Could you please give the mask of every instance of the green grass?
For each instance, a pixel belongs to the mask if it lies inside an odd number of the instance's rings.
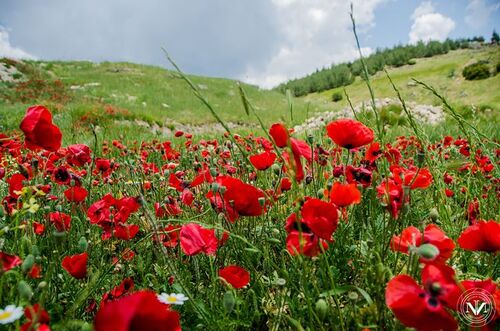
[[[24,113],[25,108],[31,104],[40,103],[52,105],[52,108],[59,108],[63,118],[62,130],[72,128],[80,117],[89,112],[99,115],[108,104],[120,109],[123,114],[114,117],[129,119],[136,119],[175,129],[176,123],[199,125],[214,123],[214,119],[195,96],[185,82],[174,72],[157,67],[127,63],[113,63],[109,62],[95,63],[82,61],[78,62],[33,62],[29,63],[41,72],[45,79],[60,79],[67,88],[67,92],[71,98],[67,103],[57,105],[42,98],[36,99],[29,103],[12,103],[0,100],[0,115],[4,129],[11,129],[15,127]],[[257,123],[256,119],[246,116],[237,87],[237,81],[228,79],[203,77],[189,76],[225,121],[240,125]],[[255,86],[243,84],[243,88],[256,107],[257,111],[267,124],[289,118],[287,97],[276,91],[262,90]],[[294,120],[298,123],[306,118],[307,102],[296,99],[294,106]],[[84,86],[97,82],[98,86]],[[83,88],[72,89],[72,87],[83,86]],[[7,89],[4,83],[0,88]]]
[[[156,137],[149,128],[135,124],[134,119],[174,130],[184,125],[204,126],[216,123],[214,118],[177,73],[159,67],[127,63],[75,61],[30,61],[22,69],[28,72],[28,77],[37,77],[50,84],[58,79],[63,83],[65,100],[52,100],[46,95],[18,102],[13,102],[0,98],[0,130],[7,131],[16,129],[27,107],[34,104],[43,104],[48,106],[54,114],[55,120],[65,134],[65,143],[75,142],[77,137],[86,142],[92,141],[91,124],[99,126],[104,140],[125,137],[141,140]],[[425,104],[439,104],[439,100],[419,86],[410,86],[411,78],[419,79],[433,86],[447,98],[449,102],[472,121],[484,120],[487,125],[493,115],[496,120],[500,102],[500,95],[497,90],[500,85],[500,76],[496,75],[480,81],[465,81],[461,75],[462,70],[467,64],[480,60],[489,60],[492,67],[500,60],[499,46],[482,48],[478,50],[456,50],[440,56],[417,60],[415,65],[409,65],[398,68],[389,68],[388,71],[405,100]],[[243,84],[244,89],[266,126],[279,121],[286,122],[289,126],[302,123],[307,117],[314,116],[326,111],[335,111],[348,106],[346,98],[338,102],[331,102],[332,93],[344,93],[340,88],[293,99],[293,124],[290,119],[287,97],[274,90],[262,90],[255,86]],[[236,124],[235,132],[246,134],[258,127],[256,118],[245,114],[236,81],[228,79],[203,77],[190,75],[191,79],[225,122]],[[370,78],[377,98],[397,98],[384,73],[381,72]],[[369,94],[364,82],[358,77],[355,82],[345,89],[355,105],[369,100]],[[5,93],[12,93],[15,86],[0,82],[0,97]],[[474,116],[485,112],[489,115],[486,119]],[[203,133],[210,136],[210,127]]]
[[[493,111],[500,109],[500,94],[498,90],[500,83],[500,76],[496,75],[484,80],[474,81],[466,81],[462,76],[462,69],[468,64],[481,60],[489,60],[492,68],[500,59],[499,46],[486,47],[476,50],[471,49],[451,51],[447,54],[423,59],[417,59],[415,65],[408,65],[397,68],[388,68],[387,70],[406,102],[411,101],[421,104],[439,104],[438,100],[429,92],[418,86],[412,86],[411,78],[415,78],[435,87],[441,93],[456,107],[471,105],[490,107]],[[330,101],[333,93],[343,92],[343,87],[312,94],[301,98],[305,101],[318,106],[327,106],[335,111],[348,106],[347,99],[335,103]],[[380,72],[370,78],[376,98],[397,98],[384,72]],[[367,102],[370,98],[369,92],[364,81],[357,77],[355,82],[345,88],[353,103]]]

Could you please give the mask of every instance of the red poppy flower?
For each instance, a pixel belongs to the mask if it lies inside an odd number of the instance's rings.
[[[366,151],[365,156],[365,160],[369,161],[371,164],[383,155],[383,153],[380,148],[380,144],[377,142],[375,142],[371,144]]]
[[[493,253],[500,251],[500,223],[493,220],[488,221],[477,221],[477,223],[468,227],[463,231],[458,239],[459,246],[466,250],[477,251],[481,251]]]
[[[340,119],[329,123],[326,127],[328,136],[338,145],[345,148],[350,149],[357,148],[369,144],[373,141],[374,137],[373,130],[369,128],[360,122],[350,119]]]
[[[183,251],[186,255],[194,255],[202,253],[209,255],[215,255],[217,248],[217,239],[215,235],[215,230],[211,229],[207,229],[197,224],[191,223],[182,226],[180,233],[180,241],[181,247]]]
[[[169,306],[162,303],[158,300],[156,293],[149,291],[139,291],[114,301],[107,302],[97,313],[94,322],[95,331],[107,331],[111,330],[118,331],[139,331],[143,330],[156,331],[181,331],[178,313],[169,309]]]
[[[410,247],[418,247],[424,244],[432,244],[439,250],[439,254],[432,260],[438,262],[444,262],[451,257],[455,245],[452,239],[450,239],[436,224],[430,224],[425,227],[423,238],[420,231],[415,227],[411,226],[403,230],[400,236],[393,236],[391,242],[391,249],[395,251],[399,251],[408,255]],[[421,261],[426,262],[426,258],[421,258]]]
[[[361,192],[357,188],[355,184],[342,184],[339,182],[335,182],[331,190],[330,195],[330,201],[339,207],[344,207],[348,206],[352,204],[356,204],[360,203],[361,199]]]
[[[129,240],[134,238],[137,234],[139,230],[139,226],[135,224],[129,224],[131,225],[123,224],[116,224],[113,229],[113,233],[114,237],[124,240]]]
[[[90,163],[91,159],[91,155],[90,157],[91,152],[89,147],[83,144],[75,144],[67,147],[67,151],[68,153],[66,157],[68,164],[72,165],[73,166],[81,167],[88,163]]]
[[[23,175],[18,173],[13,175],[8,179],[6,181],[9,185],[9,195],[14,198],[18,198],[21,191],[24,186],[22,182],[28,179]]]
[[[404,203],[408,201],[408,197],[404,195],[404,191],[402,185],[396,183],[393,179],[388,179],[383,182],[377,186],[377,196],[382,199],[383,204],[387,206],[387,210],[389,211],[393,218],[397,218],[402,207],[403,207]]]
[[[282,148],[287,146],[289,137],[289,133],[285,126],[280,123],[276,123],[271,126],[269,133],[276,145],[278,147]]]
[[[101,309],[104,305],[104,304],[110,301],[115,300],[133,291],[135,285],[133,279],[129,278],[126,278],[122,280],[122,281],[119,285],[114,287],[113,289],[108,292],[105,293],[102,298],[100,307]]]
[[[55,227],[59,232],[69,231],[71,226],[71,217],[68,215],[64,213],[60,212],[52,212],[50,213],[49,214],[49,220]]]
[[[33,230],[36,235],[41,235],[43,234],[45,230],[45,226],[41,223],[37,222],[33,222]]]
[[[480,215],[480,209],[479,200],[475,197],[474,200],[470,202],[467,208],[466,215],[466,219],[468,220],[470,225],[474,224],[478,221],[477,220]]]
[[[59,167],[53,171],[53,179],[57,184],[62,185],[69,185],[71,181],[72,177],[72,175],[68,169],[64,166]]]
[[[169,247],[173,248],[177,246],[179,242],[179,234],[181,227],[176,225],[173,225],[169,224],[163,230],[162,229],[158,235],[153,236],[154,240],[162,242],[165,247]]]
[[[245,286],[250,282],[250,273],[245,269],[235,265],[231,265],[219,270],[219,276],[232,286],[237,289],[243,288]]]
[[[391,166],[391,170],[394,178],[397,183],[404,184],[406,186],[410,186],[411,189],[415,189],[420,188],[424,189],[431,185],[433,178],[430,172],[427,168],[413,169],[406,169],[396,166]]]
[[[259,189],[249,184],[244,183],[239,179],[228,176],[218,176],[216,179],[216,183],[218,183],[220,188],[218,192],[209,191],[207,195],[214,207],[220,210],[225,210],[229,220],[234,221],[239,216],[258,216],[262,214],[264,210],[264,208],[259,200],[264,198],[264,193]]]
[[[186,188],[186,189],[183,190],[181,194],[181,202],[187,206],[191,206],[194,200],[194,195],[192,191]]]
[[[24,314],[27,320],[27,322],[22,325],[20,329],[22,331],[29,331],[33,330],[40,331],[50,331],[50,327],[47,325],[50,321],[50,317],[45,309],[41,308],[38,303],[34,305],[26,307],[24,310]]]
[[[249,159],[253,166],[258,170],[265,170],[269,168],[274,162],[276,159],[276,154],[273,154],[275,153],[269,151],[265,151],[265,152],[258,154],[250,156]]]
[[[336,230],[338,221],[338,212],[336,207],[332,204],[313,198],[306,201],[302,207],[301,211],[302,223],[306,224],[311,231],[317,236],[323,239],[330,240],[334,231]]]
[[[74,186],[64,191],[64,194],[67,200],[73,202],[79,203],[84,201],[88,194],[88,192],[85,188],[78,186]]]
[[[77,279],[81,279],[86,277],[87,273],[87,268],[88,254],[85,252],[80,254],[69,256],[64,257],[62,261],[62,267],[72,276]]]
[[[1,270],[3,270],[3,272],[6,272],[22,263],[22,261],[19,257],[15,255],[11,255],[0,251],[0,262]]]
[[[58,127],[52,123],[52,116],[49,110],[42,106],[38,105],[28,108],[25,116],[20,125],[20,128],[23,132],[25,136],[25,142],[27,147],[32,150],[43,149],[54,152],[58,150],[61,146],[62,134]]]
[[[280,187],[281,191],[287,191],[291,189],[292,184],[289,178],[285,177],[281,179]]]
[[[288,252],[292,255],[296,255],[298,254],[306,256],[311,257],[317,256],[321,251],[321,245],[325,249],[327,249],[328,245],[325,241],[320,239],[312,233],[309,233],[297,231],[293,231],[288,234],[286,240],[286,244]]]
[[[35,264],[34,264],[28,272],[27,274],[30,278],[34,279],[38,279],[42,278],[41,273],[41,268],[39,265]]]
[[[456,330],[458,326],[457,322],[446,308],[452,309],[456,309],[456,303],[461,292],[454,279],[454,271],[450,267],[442,265],[436,265],[428,264],[424,269],[422,273],[422,280],[424,288],[420,287],[413,278],[407,275],[399,275],[390,280],[386,289],[386,303],[401,323],[408,327],[412,327],[418,330]]]
[[[361,167],[354,167],[350,165],[349,164],[346,168],[345,172],[346,176],[346,179],[349,184],[359,184],[366,188],[367,187],[371,185],[372,177],[372,171],[368,170],[367,168]]]

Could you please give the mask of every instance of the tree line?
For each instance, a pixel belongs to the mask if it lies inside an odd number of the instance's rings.
[[[376,52],[364,58],[369,75],[373,75],[382,70],[386,66],[390,66],[399,67],[407,64],[411,65],[416,63],[415,59],[420,58],[431,57],[436,55],[445,54],[449,51],[464,48],[470,48],[472,42],[484,42],[484,37],[474,37],[474,38],[439,41],[420,42],[414,45],[400,45],[387,49],[377,49]],[[319,92],[342,86],[347,86],[354,82],[356,76],[364,77],[364,73],[361,61],[359,59],[352,62],[337,64],[332,64],[330,67],[318,69],[313,73],[301,78],[293,79],[279,85],[276,89],[284,93],[288,89],[296,96],[302,96],[314,92]]]

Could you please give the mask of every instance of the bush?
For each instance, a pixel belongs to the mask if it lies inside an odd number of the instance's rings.
[[[404,125],[407,123],[405,114],[403,111],[402,106],[394,104],[391,104],[380,109],[380,119],[384,125],[388,125],[392,126],[399,125]]]
[[[334,92],[332,95],[332,101],[335,102],[341,101],[343,98],[343,96],[341,92]]]
[[[476,80],[485,79],[489,77],[490,76],[490,72],[489,67],[486,63],[482,62],[478,62],[467,66],[463,69],[462,74],[466,80]]]
[[[417,63],[415,59],[411,59],[407,61],[407,64],[410,65],[415,65]]]

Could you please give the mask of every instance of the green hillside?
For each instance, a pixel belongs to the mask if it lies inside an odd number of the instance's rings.
[[[45,104],[55,113],[55,120],[62,129],[68,142],[78,136],[91,137],[91,125],[98,125],[103,132],[103,136],[116,137],[123,135],[136,138],[153,134],[168,134],[177,129],[185,129],[209,133],[215,120],[178,74],[158,67],[126,63],[94,63],[86,61],[58,62],[37,61],[17,62],[2,58],[0,70],[9,71],[10,81],[0,80],[0,131],[15,129],[28,106],[35,104]],[[447,97],[452,104],[472,117],[471,105],[478,106],[474,109],[495,114],[500,107],[500,74],[478,81],[466,81],[462,76],[462,70],[467,64],[486,59],[493,69],[500,60],[500,46],[485,46],[479,49],[458,50],[430,58],[418,59],[416,64],[387,69],[405,99],[422,104],[437,104],[438,100],[430,93],[412,83],[411,78],[416,78],[434,86]],[[289,124],[300,124],[310,117],[325,111],[340,110],[348,105],[345,97],[337,102],[332,102],[332,93],[343,92],[342,87],[293,99],[293,123],[291,123],[287,97],[276,90],[262,90],[254,86],[243,84],[244,88],[266,125],[279,121],[285,121]],[[236,81],[227,79],[189,76],[225,121],[238,132],[244,132],[257,125],[256,118],[246,115],[239,94]],[[379,72],[370,78],[377,98],[396,98],[384,72]],[[369,94],[364,82],[358,76],[354,83],[345,88],[355,105],[369,100]]]
[[[124,124],[124,120],[145,122],[174,130],[187,124],[194,126],[207,125],[215,122],[210,113],[195,96],[184,80],[177,74],[159,67],[125,63],[62,62],[30,61],[23,63],[17,63],[4,59],[4,65],[18,68],[14,76],[19,78],[13,82],[0,82],[0,130],[7,130],[16,128],[27,106],[39,103],[50,107],[62,129],[77,134],[78,129],[87,129],[91,123],[112,131],[123,132],[130,129],[130,124]],[[256,125],[256,119],[247,116],[244,110],[236,81],[227,79],[190,76],[190,78],[224,120],[237,128]],[[287,98],[281,92],[262,90],[255,86],[243,84],[244,89],[260,115],[267,124],[290,118]],[[295,100],[293,111],[294,121],[301,122],[305,120],[308,105],[302,100]],[[151,131],[142,125],[132,125],[134,135]],[[316,110],[329,110],[326,106],[318,106]]]
[[[446,54],[429,58],[417,59],[415,65],[407,65],[396,68],[386,68],[389,74],[405,100],[423,104],[439,105],[439,100],[430,93],[412,82],[412,77],[435,87],[452,105],[465,111],[468,106],[474,106],[479,109],[489,109],[494,112],[500,110],[500,75],[495,75],[487,79],[470,81],[463,79],[462,70],[467,65],[479,61],[488,61],[493,68],[500,60],[500,46],[488,46],[477,49],[467,49],[452,51]],[[327,106],[335,111],[348,106],[345,96],[341,101],[333,102],[331,97],[335,93],[343,94],[343,87],[317,93],[310,94],[300,99],[315,104],[317,108]],[[370,78],[376,98],[396,98],[395,93],[385,73],[379,72]],[[371,98],[365,82],[358,76],[354,83],[344,88],[354,104],[367,101]]]

